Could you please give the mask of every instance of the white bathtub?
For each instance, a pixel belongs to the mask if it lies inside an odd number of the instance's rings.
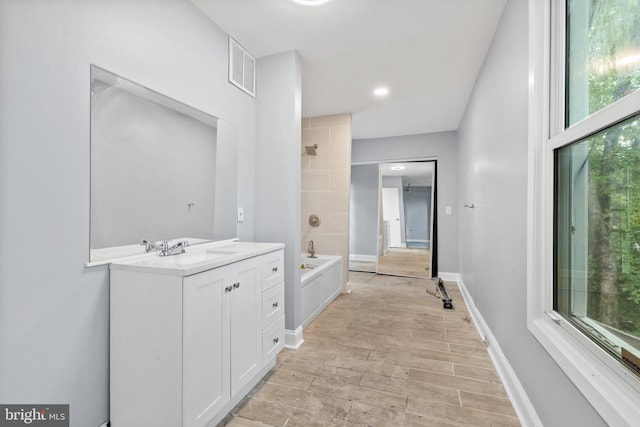
[[[319,255],[315,258],[311,258],[305,254],[300,258],[301,278],[301,312],[303,321],[301,326],[305,327],[335,299],[341,293],[342,275],[342,256]]]

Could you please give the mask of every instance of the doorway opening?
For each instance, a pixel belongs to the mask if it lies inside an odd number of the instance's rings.
[[[350,271],[376,272],[380,274],[410,277],[430,278],[437,276],[436,187],[436,160],[431,160],[388,162],[352,166],[351,201],[350,259],[349,266]]]

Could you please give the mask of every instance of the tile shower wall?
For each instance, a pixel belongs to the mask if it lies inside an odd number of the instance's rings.
[[[348,276],[349,199],[351,156],[351,115],[347,114],[302,118],[301,174],[302,204],[301,213],[302,223],[301,236],[302,251],[306,252],[310,240],[314,241],[315,248],[317,255],[339,255],[343,257],[343,290],[345,290]],[[320,217],[320,225],[316,227],[309,225],[309,218],[313,213]],[[311,146],[318,145],[315,156],[306,154],[305,146]]]

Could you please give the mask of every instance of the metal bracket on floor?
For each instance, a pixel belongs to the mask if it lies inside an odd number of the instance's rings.
[[[439,293],[443,303],[443,308],[448,309],[453,309],[452,300],[447,291],[444,285],[444,281],[440,278],[438,278],[437,287]]]

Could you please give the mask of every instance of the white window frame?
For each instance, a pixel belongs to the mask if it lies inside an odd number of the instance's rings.
[[[614,122],[638,112],[640,93],[634,93],[564,130],[564,36],[565,32],[564,1],[546,0],[529,0],[529,177],[528,184],[527,323],[530,331],[595,409],[609,425],[636,425],[640,419],[640,379],[553,309],[554,149],[592,134]]]

